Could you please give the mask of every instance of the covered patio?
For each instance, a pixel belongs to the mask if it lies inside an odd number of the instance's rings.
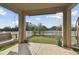
[[[78,55],[76,52],[71,49],[67,49],[60,47],[56,45],[48,44],[44,44],[40,43],[42,44],[38,43],[30,43],[29,45],[25,44],[23,44],[21,45],[22,49],[20,53],[18,50],[19,50],[18,46],[20,46],[18,44],[13,46],[14,47],[11,47],[7,49],[4,51],[0,52],[0,55],[19,55],[17,54],[22,55],[22,54],[25,55]],[[24,49],[24,50],[23,51],[23,49]],[[24,53],[25,52],[27,53]]]
[[[25,44],[24,40],[26,39],[26,34],[25,30],[26,32],[26,27],[25,16],[29,15],[27,16],[37,15],[52,14],[58,13],[59,12],[63,12],[63,30],[62,28],[63,32],[62,34],[63,42],[63,47],[70,48],[72,47],[71,42],[71,9],[77,4],[71,3],[1,3],[0,5],[15,12],[16,13],[20,14],[19,15],[19,21],[18,19],[19,23],[19,34],[18,32],[19,38],[19,44],[18,49],[19,47],[18,51],[19,49],[19,54],[24,54],[25,52],[25,48],[22,47],[27,45]]]

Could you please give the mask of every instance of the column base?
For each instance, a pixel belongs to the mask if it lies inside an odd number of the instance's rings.
[[[24,40],[24,43],[28,43],[28,40]]]
[[[25,43],[21,43],[20,45],[19,43],[18,50],[18,54],[21,55],[31,55],[31,52],[28,46],[29,45]]]
[[[28,40],[24,40],[23,42],[19,42],[19,44],[24,43],[28,43]]]
[[[64,45],[62,46],[66,48],[72,48],[70,46]]]

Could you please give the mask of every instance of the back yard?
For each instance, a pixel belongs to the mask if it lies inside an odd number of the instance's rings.
[[[30,37],[29,40],[28,38],[29,42],[39,43],[43,43],[52,44],[56,44],[57,42],[56,38],[54,37],[42,36],[32,36],[34,37]]]

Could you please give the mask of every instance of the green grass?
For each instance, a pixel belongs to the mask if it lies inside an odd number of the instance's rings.
[[[74,46],[72,49],[79,54],[79,49],[78,48],[74,48]]]
[[[14,44],[10,45],[12,44],[8,45],[6,45],[2,47],[0,47],[0,52],[5,50],[13,46],[14,46]]]
[[[77,42],[75,35],[73,38],[72,36],[72,45],[75,45]],[[75,47],[72,47],[73,50],[79,54],[79,49]]]
[[[57,42],[55,37],[42,36],[34,36],[30,38],[29,37],[29,42],[39,43],[43,43],[52,44],[56,44],[56,42]]]
[[[16,43],[17,45],[17,41],[13,43],[11,43],[6,45],[0,46],[0,52],[5,50],[15,45]]]
[[[56,37],[43,36],[33,36],[29,38],[30,43],[31,42],[38,43],[47,43],[52,44],[56,44],[57,40],[56,41]],[[72,41],[71,39],[72,43],[72,45],[76,44],[77,42],[75,37],[72,37]]]
[[[77,43],[76,38],[72,36],[71,40],[72,38],[72,43],[73,45]]]

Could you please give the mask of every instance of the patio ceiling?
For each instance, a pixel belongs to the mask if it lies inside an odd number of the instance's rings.
[[[68,8],[72,5],[76,5],[72,3],[1,3],[0,5],[14,11],[14,12],[18,12],[17,13],[21,11],[27,14],[28,15],[36,15],[47,14],[51,14],[59,12],[61,12],[65,9],[63,8]]]

